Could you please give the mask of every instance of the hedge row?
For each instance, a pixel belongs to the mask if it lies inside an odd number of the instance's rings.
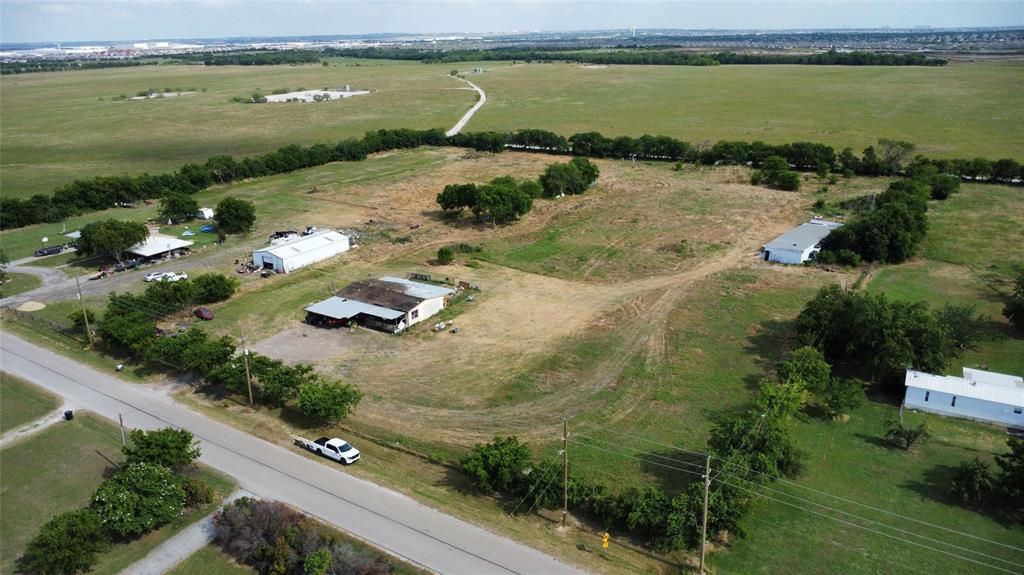
[[[43,222],[59,222],[71,216],[145,199],[157,198],[168,192],[193,193],[215,184],[290,172],[337,161],[359,161],[374,153],[388,150],[449,145],[489,152],[511,149],[602,158],[637,159],[664,161],[686,160],[706,164],[747,164],[757,167],[769,156],[782,156],[796,170],[827,170],[868,175],[893,175],[903,173],[905,159],[914,146],[903,142],[880,140],[878,149],[870,145],[859,158],[848,148],[837,154],[832,147],[808,141],[774,145],[761,142],[721,141],[710,147],[700,148],[672,137],[645,135],[636,138],[624,136],[609,139],[596,131],[576,134],[567,139],[550,131],[533,129],[514,132],[476,132],[446,137],[441,129],[420,130],[396,129],[368,132],[362,139],[346,139],[333,145],[319,144],[308,147],[289,145],[268,154],[238,160],[226,155],[212,157],[203,164],[187,164],[172,174],[102,177],[74,181],[58,189],[50,196],[39,194],[28,199],[0,198],[0,229],[10,229]],[[1017,183],[1024,179],[1024,168],[1014,159],[992,161],[984,159],[932,160],[919,156],[912,162],[931,164],[940,172],[971,180]]]

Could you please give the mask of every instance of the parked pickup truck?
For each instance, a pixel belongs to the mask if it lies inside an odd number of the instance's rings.
[[[342,439],[322,437],[314,441],[309,440],[301,437],[293,436],[296,445],[308,450],[321,456],[341,463],[347,465],[354,463],[360,459],[360,453],[358,450]]]

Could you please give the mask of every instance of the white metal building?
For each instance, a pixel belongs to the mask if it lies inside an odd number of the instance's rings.
[[[198,218],[204,220],[210,220],[214,218],[215,213],[213,209],[208,207],[201,207],[198,211]]]
[[[819,219],[815,219],[790,230],[763,246],[762,250],[764,260],[784,264],[801,264],[809,260],[820,251],[820,243],[835,229],[843,224]]]
[[[964,367],[963,377],[934,375],[911,370],[907,370],[905,381],[906,391],[904,407],[940,414],[982,421],[1024,429],[1024,378],[1020,377],[973,369]]]
[[[308,236],[290,237],[274,242],[268,247],[254,251],[252,255],[254,264],[257,268],[270,269],[280,273],[287,273],[324,260],[349,250],[350,246],[349,238],[343,234],[335,231],[325,231]]]
[[[181,239],[176,237],[162,234],[152,233],[142,242],[136,244],[127,250],[127,252],[147,260],[167,256],[177,255],[189,249],[193,242]]]

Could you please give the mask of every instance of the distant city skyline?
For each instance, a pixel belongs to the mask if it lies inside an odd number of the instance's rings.
[[[481,0],[371,0],[360,2],[345,0],[246,1],[238,0],[36,0],[0,0],[0,43],[29,43],[89,41],[108,42],[153,39],[173,39],[263,36],[353,35],[387,33],[426,34],[476,34],[539,31],[549,32],[600,29],[656,28],[746,30],[872,28],[1024,26],[1024,0],[726,0],[722,1],[648,0],[629,2],[618,0],[501,0],[493,2]]]

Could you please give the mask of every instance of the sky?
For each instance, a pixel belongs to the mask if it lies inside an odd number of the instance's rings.
[[[79,41],[113,41],[158,39],[390,33],[468,33],[643,28],[716,29],[773,29],[909,27],[1024,26],[1024,0],[587,0],[79,0],[0,0],[0,43]]]

